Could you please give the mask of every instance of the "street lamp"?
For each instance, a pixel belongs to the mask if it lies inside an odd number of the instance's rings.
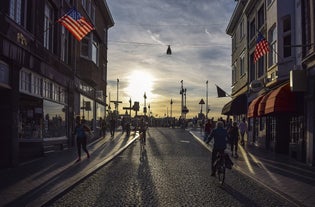
[[[144,92],[144,106],[143,110],[145,117],[147,112],[146,103],[146,98],[147,100],[146,92]]]
[[[130,108],[129,106],[130,113],[129,114],[131,119],[131,107],[132,101],[130,97],[129,102]]]
[[[208,104],[208,79],[206,82],[206,118],[208,118],[208,111],[209,113]]]
[[[169,44],[168,46],[166,54],[169,55],[173,54],[172,53],[170,46]]]
[[[171,98],[170,105],[170,116],[172,119],[172,106],[173,102]]]

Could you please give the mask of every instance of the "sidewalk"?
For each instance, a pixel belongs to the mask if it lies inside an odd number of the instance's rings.
[[[0,206],[42,206],[62,192],[67,190],[67,189],[107,163],[126,148],[137,139],[137,136],[133,136],[133,132],[130,137],[127,137],[119,131],[115,133],[115,137],[111,138],[109,134],[89,144],[88,147],[91,157],[87,159],[84,150],[82,153],[82,160],[76,163],[77,155],[77,151],[76,147],[63,151],[52,153],[46,156],[21,165],[15,168],[6,169],[0,171]]]
[[[234,158],[230,156],[234,164],[233,168],[251,178],[280,196],[292,202],[297,206],[314,206],[315,202],[315,168],[289,158],[289,156],[287,156],[271,153],[250,145],[246,145],[242,148],[239,144],[238,151],[239,158]],[[190,130],[190,132],[203,146],[212,151],[212,147],[203,142],[203,133],[198,130]],[[226,152],[231,156],[230,146],[228,145]]]

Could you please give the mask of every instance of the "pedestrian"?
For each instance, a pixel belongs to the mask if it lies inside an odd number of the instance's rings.
[[[111,116],[110,121],[110,131],[111,137],[114,137],[115,129],[116,125],[116,121],[113,116],[112,118]]]
[[[100,129],[100,136],[105,136],[106,134],[106,121],[104,118],[103,120],[101,116],[99,121]]]
[[[245,143],[244,138],[246,132],[247,137],[248,135],[248,129],[247,125],[246,120],[247,119],[243,118],[241,123],[239,125],[239,129],[241,137],[240,143],[243,147]]]
[[[208,119],[205,125],[204,130],[204,142],[206,142],[208,138],[208,137],[210,134],[212,130],[212,124],[210,119]]]
[[[148,125],[143,117],[140,123],[140,127],[139,132],[141,137],[142,135],[144,146],[146,143],[146,131],[148,127]]]
[[[82,123],[83,120],[80,120],[80,116],[77,116],[76,119],[76,126],[74,130],[74,135],[76,135],[77,148],[78,158],[76,162],[79,162],[81,159],[81,148],[86,152],[87,156],[87,158],[90,158],[90,155],[88,151],[86,145],[87,147],[87,137],[86,132],[91,133],[91,129],[89,127]]]
[[[238,156],[237,151],[238,147],[239,135],[239,129],[237,125],[237,122],[233,122],[232,126],[229,128],[228,133],[229,137],[229,141],[231,148],[231,153],[232,153],[231,155],[237,158]]]
[[[224,127],[224,123],[222,121],[218,121],[216,124],[216,128],[213,130],[212,131],[207,142],[208,143],[210,142],[213,137],[214,141],[212,152],[212,159],[211,163],[212,171],[211,176],[215,176],[215,169],[214,164],[217,157],[217,153],[224,153],[225,148],[226,150],[227,131]]]

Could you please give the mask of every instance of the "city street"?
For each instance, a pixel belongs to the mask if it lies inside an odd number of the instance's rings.
[[[294,206],[294,205],[273,193],[251,179],[235,170],[228,170],[225,183],[222,187],[218,182],[218,179],[210,176],[210,167],[211,153],[203,147],[190,135],[188,131],[180,129],[158,128],[150,128],[147,132],[147,142],[144,153],[140,153],[140,144],[137,140],[122,153],[109,163],[85,179],[65,194],[57,198],[54,202],[50,202],[47,206]]]

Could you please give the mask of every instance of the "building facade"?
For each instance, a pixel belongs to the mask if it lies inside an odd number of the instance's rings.
[[[0,150],[1,156],[0,167],[14,166],[22,162],[42,155],[53,147],[57,146],[61,148],[72,146],[74,142],[72,132],[74,125],[74,117],[79,114],[87,120],[93,129],[97,131],[97,119],[105,117],[107,68],[107,39],[108,29],[114,25],[110,12],[105,1],[97,0],[43,0],[26,1],[6,0],[1,2],[0,21],[2,26],[0,30],[0,94],[1,98],[0,109],[1,116],[0,121],[1,134],[0,143]],[[62,16],[72,7],[76,8],[96,29],[79,42],[57,21]]]
[[[302,39],[300,26],[302,18],[301,14],[302,8],[301,1],[289,0],[239,0],[230,21],[226,32],[232,37],[232,48],[237,47],[247,48],[241,49],[244,53],[235,52],[237,49],[232,50],[232,89],[235,83],[242,80],[237,78],[241,74],[246,74],[247,93],[247,111],[246,116],[248,119],[249,130],[248,143],[263,148],[272,152],[286,154],[296,159],[306,163],[307,154],[312,153],[307,150],[307,146],[311,143],[306,141],[305,131],[306,117],[305,103],[304,101],[305,91],[297,87],[293,82],[302,72],[302,49],[297,45],[301,45]],[[268,41],[269,47],[269,52],[261,57],[255,63],[254,58],[257,37],[259,33]],[[236,37],[244,31],[245,45]],[[233,58],[240,62],[244,62],[245,67],[238,65],[234,66]],[[245,24],[247,28],[243,29]],[[233,76],[237,77],[235,81]]]

